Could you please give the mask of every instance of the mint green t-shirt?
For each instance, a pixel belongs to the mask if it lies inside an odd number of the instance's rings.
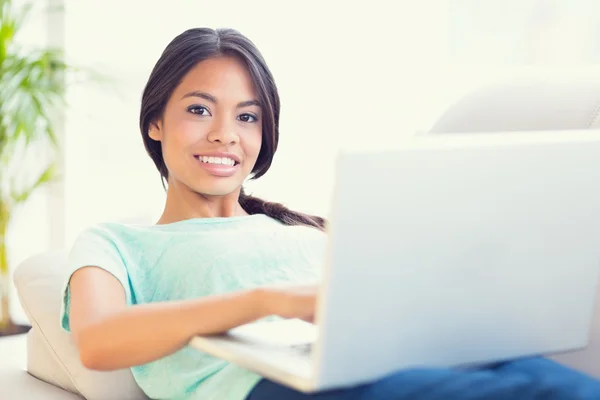
[[[287,226],[260,213],[252,216],[221,218],[198,218],[162,225],[129,225],[114,223],[98,224],[84,231],[77,237],[69,256],[69,266],[71,274],[81,267],[96,266],[114,275],[124,287],[128,306],[139,304],[174,300],[193,299],[277,283],[312,282],[320,278],[327,242],[326,235],[317,229],[303,226]],[[186,400],[243,400],[261,378],[256,374],[186,346],[182,349],[159,360],[131,368],[134,378],[143,391],[151,398]],[[62,321],[63,328],[68,331],[70,302],[68,282],[65,282]]]

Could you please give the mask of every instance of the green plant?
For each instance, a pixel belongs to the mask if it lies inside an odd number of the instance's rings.
[[[56,110],[65,103],[65,75],[71,68],[65,61],[61,51],[53,49],[26,49],[20,46],[15,39],[30,14],[31,4],[16,8],[10,0],[0,0],[0,299],[0,335],[13,333],[18,328],[12,321],[9,311],[9,278],[7,258],[6,239],[7,232],[15,207],[28,200],[37,189],[56,178],[56,156],[59,150],[54,129],[53,117]],[[36,152],[34,157],[29,156],[32,152]]]

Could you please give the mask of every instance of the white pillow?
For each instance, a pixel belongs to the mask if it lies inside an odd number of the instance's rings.
[[[18,266],[13,277],[20,300],[32,326],[28,338],[28,372],[40,379],[69,391],[80,395],[89,400],[147,400],[148,398],[137,385],[129,369],[111,372],[102,372],[89,370],[82,365],[75,345],[70,334],[61,329],[60,319],[62,296],[62,286],[68,277],[67,259],[69,254],[65,251],[53,251],[31,257]]]

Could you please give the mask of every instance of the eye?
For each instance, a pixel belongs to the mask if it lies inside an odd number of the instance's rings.
[[[239,116],[238,119],[243,122],[253,123],[258,121],[258,117],[254,115],[245,113]]]
[[[196,115],[203,116],[207,116],[211,115],[209,111],[206,107],[202,106],[194,105],[189,107],[188,108],[188,112],[189,112]]]

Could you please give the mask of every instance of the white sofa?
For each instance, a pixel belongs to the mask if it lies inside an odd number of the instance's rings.
[[[34,377],[26,371],[27,343],[24,337],[19,336],[0,339],[0,399],[5,400],[81,400],[81,397],[75,394],[69,393],[58,387],[47,383]]]
[[[466,132],[521,131],[536,130],[540,131],[600,129],[600,79],[550,77],[552,78],[520,79],[488,86],[472,92],[463,97],[449,108],[441,115],[427,134],[446,134]],[[591,330],[591,343],[585,350],[550,357],[556,361],[600,379],[600,282],[595,307],[596,311]]]
[[[14,280],[22,306],[33,328],[23,339],[26,343],[26,369],[29,374],[29,382],[23,376],[18,386],[12,385],[14,396],[6,398],[37,400],[47,399],[46,389],[60,389],[61,395],[55,399],[85,398],[89,400],[146,400],[147,398],[135,382],[129,369],[112,372],[99,372],[86,369],[81,363],[75,346],[70,335],[60,328],[60,315],[62,302],[61,289],[68,278],[67,251],[52,251],[31,257],[18,266],[15,272]]]
[[[86,370],[80,365],[69,337],[59,330],[60,286],[65,278],[65,253],[60,251],[36,256],[28,260],[17,268],[15,279],[21,301],[33,325],[31,332],[27,335],[28,349],[26,368],[29,374],[23,373],[22,368],[16,365],[7,371],[0,370],[1,375],[10,377],[0,380],[0,399],[52,400],[57,399],[66,400],[84,397],[91,400],[130,399],[145,399],[128,370],[111,373],[99,373]],[[587,129],[599,127],[600,101],[600,82],[558,82],[551,79],[508,84],[485,88],[469,94],[448,109],[427,134],[444,134],[454,132],[477,131],[572,129]],[[557,357],[559,361],[600,378],[600,363],[594,364],[593,360],[600,360],[600,296],[598,296],[598,316],[595,320],[592,345],[584,351]]]

